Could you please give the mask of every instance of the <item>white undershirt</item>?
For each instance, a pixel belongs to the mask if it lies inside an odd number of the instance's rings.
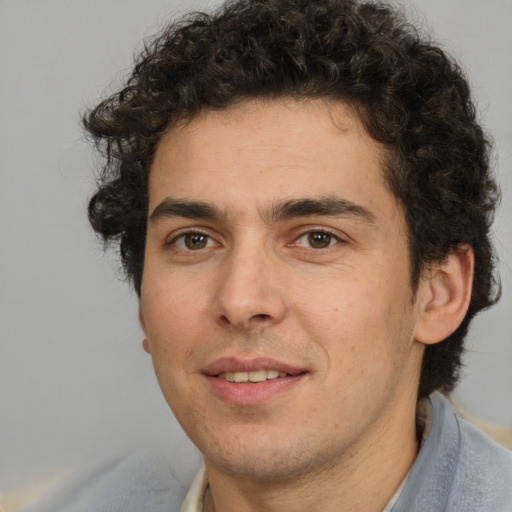
[[[180,509],[180,512],[203,512],[204,497],[208,486],[208,482],[205,465],[203,465],[193,480],[185,499]]]

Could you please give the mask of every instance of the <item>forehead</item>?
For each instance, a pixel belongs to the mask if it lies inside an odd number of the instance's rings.
[[[274,100],[249,101],[218,111],[204,111],[190,121],[172,128],[161,138],[150,173],[149,191],[150,212],[166,197],[207,200],[227,208],[244,208],[251,204],[264,207],[270,202],[301,197],[338,196],[352,202],[362,202],[371,207],[377,194],[388,193],[382,174],[384,149],[368,135],[354,110],[349,105],[321,100],[300,101],[289,99]]]

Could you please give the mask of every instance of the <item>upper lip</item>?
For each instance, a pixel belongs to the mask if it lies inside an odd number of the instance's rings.
[[[235,357],[222,357],[209,364],[203,369],[203,373],[209,376],[214,376],[222,373],[231,372],[250,372],[264,369],[267,370],[275,370],[286,373],[290,375],[295,375],[306,372],[304,368],[292,366],[269,357],[261,357],[246,359]]]

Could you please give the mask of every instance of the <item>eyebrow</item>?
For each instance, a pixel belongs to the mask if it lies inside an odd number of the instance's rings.
[[[177,217],[195,219],[214,220],[218,220],[224,216],[218,208],[206,202],[198,201],[175,200],[171,198],[166,198],[156,207],[149,217],[150,222],[155,222],[161,219]]]
[[[321,197],[319,198],[304,198],[281,201],[273,205],[268,212],[261,213],[262,217],[269,222],[273,223],[298,217],[319,216],[329,216],[336,217],[345,216],[352,217],[372,225],[375,221],[375,215],[368,209],[345,199],[334,197]],[[179,217],[183,218],[209,220],[219,220],[225,217],[224,213],[214,205],[205,202],[173,199],[168,197],[161,202],[154,210],[149,217],[150,222],[155,222],[161,219]]]
[[[290,200],[278,203],[272,207],[269,217],[270,222],[277,222],[281,220],[288,220],[296,217],[319,216],[328,216],[337,217],[344,216],[353,217],[372,225],[376,221],[375,216],[371,211],[364,207],[342,198],[334,197],[321,197],[319,198],[306,198]]]

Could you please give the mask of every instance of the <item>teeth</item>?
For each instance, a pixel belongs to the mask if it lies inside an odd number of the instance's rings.
[[[248,380],[248,373],[246,372],[234,372],[233,375],[233,381],[238,383],[247,382]]]
[[[266,380],[268,379],[266,378],[274,378],[269,375],[271,371],[268,372],[264,370],[260,370],[256,371],[253,371],[248,374],[248,380],[252,382],[262,382]]]
[[[262,369],[257,371],[245,372],[227,372],[219,374],[218,377],[219,378],[226,380],[230,382],[240,383],[244,383],[249,382],[256,383],[287,376],[286,372],[280,372],[276,370],[268,370]]]

